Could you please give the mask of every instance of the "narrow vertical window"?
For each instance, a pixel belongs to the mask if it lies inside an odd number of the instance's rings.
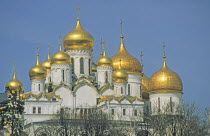
[[[142,95],[142,84],[140,84],[140,99]]]
[[[89,70],[89,75],[91,75],[91,59],[88,60]]]
[[[80,109],[80,116],[82,119],[83,115],[83,109]]]
[[[160,98],[158,96],[158,112],[160,112]]]
[[[128,84],[128,95],[130,95],[130,84]]]
[[[121,94],[123,94],[123,87],[121,87]]]
[[[73,75],[74,73],[74,58],[71,58],[72,69],[73,70],[71,71]]]
[[[63,69],[62,71],[62,79],[63,83],[65,79],[65,73]]]
[[[38,112],[40,115],[41,111],[41,107],[38,107]]]
[[[38,85],[38,89],[40,92],[40,88],[41,88],[39,83]]]
[[[111,115],[114,115],[114,109],[111,109]]]
[[[49,77],[49,82],[51,82],[51,77]]]
[[[108,71],[105,71],[105,81],[107,84],[108,80]]]
[[[84,58],[80,58],[80,74],[84,74]]]
[[[33,107],[33,113],[36,113],[36,107]]]
[[[152,106],[151,102],[149,102],[150,106],[149,109],[150,107],[150,114],[152,111]]]
[[[173,112],[173,108],[172,97],[170,97],[170,111]]]
[[[134,116],[137,116],[137,110],[134,110]]]
[[[84,109],[84,116],[87,117],[87,109]]]
[[[123,115],[126,115],[126,109],[123,109]]]

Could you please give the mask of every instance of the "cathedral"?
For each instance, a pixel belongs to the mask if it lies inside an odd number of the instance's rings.
[[[176,109],[182,102],[182,91],[183,87],[182,82],[178,74],[167,67],[166,56],[163,54],[163,62],[160,67],[150,78],[145,75],[143,71],[143,65],[134,57],[128,51],[124,42],[124,36],[121,34],[119,38],[119,50],[111,57],[107,56],[105,48],[102,50],[100,58],[98,58],[95,64],[93,60],[92,54],[94,43],[94,39],[91,34],[84,29],[79,18],[78,17],[74,28],[68,32],[58,45],[59,49],[52,56],[48,50],[48,56],[45,61],[40,62],[39,57],[39,53],[36,54],[36,59],[34,62],[34,66],[28,72],[31,83],[31,90],[28,92],[24,92],[24,85],[16,78],[16,71],[14,71],[14,75],[11,80],[6,85],[6,87],[16,91],[18,87],[21,95],[25,102],[24,109],[24,115],[25,125],[37,122],[41,122],[49,120],[62,108],[68,108],[70,112],[73,112],[81,114],[88,114],[93,108],[97,107],[101,109],[105,112],[113,116],[114,120],[128,120],[132,117],[137,117],[141,114],[150,112],[155,114],[165,107],[169,105],[171,114],[176,114]],[[144,120],[142,117],[140,120]]]

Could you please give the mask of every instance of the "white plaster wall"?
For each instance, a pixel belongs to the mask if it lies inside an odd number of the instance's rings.
[[[172,101],[174,105],[173,109],[173,113],[177,113],[178,108],[182,105],[182,93],[176,92],[172,92],[170,93],[153,93],[149,94],[150,98],[151,108],[152,113],[155,114],[157,113],[159,108],[158,103],[158,98],[160,98],[160,108],[161,112],[166,112],[166,110],[169,110],[169,107],[166,106],[169,106],[170,102],[170,96],[172,99]]]
[[[119,97],[118,96],[126,95],[126,89],[127,83],[119,83],[115,82],[113,83],[114,87],[114,90],[115,96]],[[123,93],[121,93],[121,88],[123,88]]]
[[[105,111],[109,110],[108,111],[108,113],[112,116],[114,120],[124,120],[131,121],[129,120],[136,121],[143,121],[143,117],[142,115],[143,113],[144,103],[142,102],[138,104],[135,104],[135,105],[128,102],[123,102],[119,103],[116,104],[110,103],[106,106],[104,104]],[[125,109],[126,114],[124,116],[123,113],[123,109]],[[134,113],[135,111],[133,110],[137,110],[137,115],[136,117]],[[113,108],[114,110],[114,115],[111,115],[112,111]],[[127,101],[126,99],[125,101]]]
[[[70,86],[72,85],[70,84],[72,80],[70,65],[71,64],[65,63],[57,63],[59,64],[55,63],[57,64],[52,64],[51,69],[51,77],[53,78],[51,78],[53,85],[58,85],[62,82],[67,85]],[[63,79],[63,74],[62,70],[64,70],[64,82]]]
[[[130,84],[130,95],[132,96],[136,96],[136,97],[140,98],[141,93],[140,90],[141,78],[142,78],[140,74],[128,73],[128,84]],[[128,93],[128,87],[127,89],[127,95]]]
[[[72,90],[70,90],[67,88],[63,86],[58,87],[55,91],[55,94],[60,96],[62,100],[61,105],[62,107],[66,107],[73,108],[73,95],[71,91]]]
[[[52,118],[57,112],[60,108],[60,102],[58,101],[41,101],[35,100],[37,101],[26,101],[24,107],[24,119],[26,119],[26,122],[34,122],[47,120]],[[38,107],[41,107],[41,113],[38,113]],[[33,113],[33,107],[37,108],[36,109],[36,113]]]
[[[99,98],[99,94],[97,93],[96,88],[86,85],[84,85],[82,86],[75,91],[75,102],[76,108],[81,107],[83,108],[88,107],[93,107],[97,105],[97,98]]]
[[[104,90],[104,92],[100,95],[104,96],[109,95],[114,95],[114,90],[110,89],[108,89]]]
[[[108,74],[108,81],[110,84],[111,86],[112,84],[112,76],[113,68],[109,66],[98,66],[97,69],[97,80],[99,87],[101,87],[105,85],[106,84],[105,80],[106,82],[106,77],[105,73],[107,70]]]
[[[47,71],[47,75],[46,78],[45,83],[49,83],[50,81],[51,75],[51,71]]]
[[[45,79],[32,79],[31,82],[31,87],[32,93],[38,94],[36,93],[44,92],[44,87]],[[39,86],[40,84],[40,88],[39,90]]]
[[[84,75],[84,76],[88,76],[90,75],[89,70],[91,69],[88,69],[92,67],[90,66],[89,65],[89,61],[87,60],[91,59],[91,57],[92,51],[90,50],[68,50],[66,51],[70,56],[70,57],[74,59],[74,73],[76,76],[78,78]],[[84,59],[84,74],[80,74],[80,58],[83,57]],[[92,64],[92,60],[90,64],[90,65]]]

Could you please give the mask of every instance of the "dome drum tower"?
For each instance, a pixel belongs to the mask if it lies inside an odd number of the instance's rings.
[[[111,57],[110,59],[106,54],[106,52],[105,49],[102,55],[98,60],[97,63],[98,63],[97,66],[97,79],[99,88],[103,86],[108,83],[111,85],[112,85],[112,74],[113,70],[112,63]]]
[[[168,68],[166,64],[166,60],[165,59],[164,61],[163,64],[160,70],[159,70],[152,75],[149,80],[149,95],[152,114],[156,114],[161,112],[165,113],[174,114],[179,114],[182,103],[182,91],[183,87],[182,82],[178,74]],[[165,56],[164,55],[164,60],[165,58]]]
[[[120,37],[120,47],[117,53],[111,58],[113,62],[113,67],[115,71],[118,68],[119,64],[119,60],[121,60],[121,67],[127,72],[128,76],[128,82],[126,92],[127,95],[136,96],[138,98],[142,97],[141,96],[140,92],[141,76],[141,65],[139,61],[128,53],[125,47],[123,38],[125,37],[122,34]]]
[[[41,92],[44,92],[44,86],[47,73],[46,69],[41,65],[39,60],[39,56],[37,53],[36,61],[36,65],[32,67],[29,71],[29,74],[31,82],[31,91],[35,94],[37,94]]]
[[[51,73],[52,81],[53,85],[60,85],[58,84],[63,83],[71,87],[71,83],[72,77],[70,65],[70,57],[67,53],[62,50],[62,45],[60,42],[59,46],[60,44],[60,50],[53,55],[52,58]]]
[[[78,17],[76,25],[73,30],[72,29],[69,33],[68,32],[64,38],[64,43],[65,51],[71,56],[71,60],[73,69],[72,73],[78,78],[82,76],[87,76],[91,75],[91,70],[92,58],[91,60],[92,52],[92,47],[94,44],[94,39],[91,34],[84,30],[81,24],[80,25],[80,20]]]

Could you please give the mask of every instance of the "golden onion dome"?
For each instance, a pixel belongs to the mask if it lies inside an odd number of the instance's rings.
[[[19,93],[24,93],[24,87],[22,83],[16,78],[16,71],[15,69],[13,77],[10,81],[6,83],[5,88],[7,94],[11,93],[9,92],[12,91],[19,91]],[[9,87],[10,90],[8,90]]]
[[[70,63],[70,55],[69,57],[68,53],[67,53],[62,50],[62,46],[60,43],[60,50],[53,55],[52,57],[52,61],[53,65],[55,63]]]
[[[92,72],[97,72],[97,66],[93,61],[92,63],[92,67],[91,65]]]
[[[112,76],[113,82],[127,82],[128,80],[128,76],[127,72],[123,69],[122,70],[121,64],[119,64],[119,68],[115,70],[114,71]]]
[[[74,49],[92,49],[92,47],[94,44],[94,39],[90,33],[84,30],[80,23],[80,19],[78,18],[77,17],[77,21],[76,25],[73,30],[66,34],[66,36],[64,38],[64,44],[65,50]]]
[[[52,70],[51,69],[51,62],[52,64],[50,56],[50,52],[48,52],[48,58],[44,61],[42,62],[42,66],[48,71]]]
[[[127,73],[140,73],[142,69],[141,70],[141,65],[139,61],[134,57],[129,54],[126,49],[124,45],[123,35],[121,35],[120,47],[118,51],[115,55],[111,57],[113,63],[113,67],[115,71],[117,69],[119,64],[119,60],[121,60],[121,64],[123,69],[127,71]]]
[[[149,81],[149,90],[151,93],[166,92],[181,92],[183,88],[182,82],[178,74],[168,68],[166,64],[166,61],[164,60],[163,64],[160,70],[159,70],[152,75]]]
[[[31,79],[45,79],[47,74],[47,72],[45,68],[41,65],[39,60],[39,56],[37,53],[36,61],[36,65],[32,67],[29,71],[30,80]]]
[[[97,60],[98,66],[112,66],[112,59],[110,58],[106,55],[106,52],[105,49],[102,55],[98,60],[98,62]],[[118,61],[119,61],[119,60],[118,59]]]

